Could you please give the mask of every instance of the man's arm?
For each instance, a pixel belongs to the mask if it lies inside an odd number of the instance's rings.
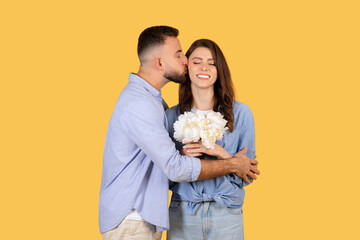
[[[203,180],[213,178],[224,175],[233,173],[244,180],[245,182],[249,183],[248,175],[253,181],[257,178],[255,174],[259,175],[260,171],[256,168],[258,163],[255,159],[248,158],[245,154],[247,149],[246,147],[236,154],[232,158],[221,160],[201,160],[201,171],[199,176],[197,180]]]
[[[170,180],[175,182],[196,181],[200,173],[201,165],[200,159],[183,156],[176,150],[174,142],[171,140],[164,124],[165,117],[163,109],[161,105],[155,104],[150,101],[146,101],[138,100],[139,101],[134,101],[126,107],[125,111],[120,111],[117,118],[119,126],[126,133],[127,137],[131,139],[141,150],[140,154],[144,154],[159,167]]]
[[[236,159],[232,159],[232,157],[225,149],[220,146],[216,144],[215,145],[214,149],[209,149],[204,146],[199,142],[195,143],[185,143],[184,148],[179,152],[183,155],[191,157],[198,157],[205,153],[206,155],[216,156],[219,160],[215,161],[211,160],[201,160],[201,172],[198,180],[204,180],[210,178],[217,177],[216,174],[221,174],[217,176],[219,176],[231,173],[237,172],[239,178],[241,175],[243,179],[246,183],[250,183],[248,176],[253,180],[257,179],[256,174],[260,173],[257,169],[257,161],[245,155],[248,155],[247,151],[247,147],[245,147],[236,155]]]
[[[232,158],[228,159],[214,161],[208,160],[201,160],[180,155],[180,153],[175,149],[175,145],[171,139],[163,123],[163,112],[151,104],[144,102],[135,102],[133,106],[129,107],[127,112],[120,113],[118,117],[118,121],[127,134],[146,155],[158,166],[159,166],[169,179],[176,182],[193,181],[213,178],[224,175],[234,173],[240,177],[250,173],[251,164],[249,159],[241,152]]]

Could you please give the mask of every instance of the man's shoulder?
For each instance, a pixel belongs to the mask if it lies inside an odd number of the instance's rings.
[[[128,102],[126,101],[132,102],[135,100],[140,101],[144,101],[155,98],[150,94],[150,93],[143,88],[138,85],[140,84],[129,82],[124,88],[121,92],[118,101]]]
[[[136,86],[136,84],[128,84],[122,91],[119,96],[118,100],[116,104],[116,108],[119,110],[127,112],[131,112],[136,111],[137,113],[139,109],[143,111],[153,111],[154,109],[158,109],[161,104],[155,99],[153,95],[152,95],[144,89],[142,89]]]

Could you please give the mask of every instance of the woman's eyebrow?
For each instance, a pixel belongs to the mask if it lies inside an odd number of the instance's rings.
[[[190,60],[192,60],[196,59],[203,60],[202,58],[198,57],[194,57]],[[206,60],[208,61],[214,61],[214,59],[213,58],[209,58],[209,59]]]

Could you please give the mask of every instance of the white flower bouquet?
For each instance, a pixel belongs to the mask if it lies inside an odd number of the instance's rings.
[[[185,112],[179,116],[177,121],[174,124],[174,138],[178,141],[183,143],[188,142],[196,142],[201,139],[202,144],[207,148],[214,148],[216,140],[221,140],[225,131],[229,129],[226,126],[227,121],[223,117],[221,113],[212,111],[206,115],[202,113],[195,114],[191,112]]]

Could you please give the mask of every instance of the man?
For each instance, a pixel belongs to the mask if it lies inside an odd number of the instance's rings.
[[[102,181],[100,194],[99,209],[100,230],[105,240],[112,239],[161,239],[161,231],[169,229],[168,216],[168,179],[177,182],[202,180],[227,174],[234,173],[246,181],[250,178],[256,180],[257,168],[257,161],[246,157],[243,150],[230,159],[214,161],[188,157],[180,155],[169,136],[167,129],[167,120],[164,110],[167,106],[162,99],[160,89],[170,81],[179,83],[185,80],[187,60],[182,51],[178,37],[178,30],[168,26],[156,26],[144,30],[139,37],[138,46],[138,55],[141,65],[137,74],[130,74],[128,84],[123,90],[119,97],[109,124],[105,144]]]

